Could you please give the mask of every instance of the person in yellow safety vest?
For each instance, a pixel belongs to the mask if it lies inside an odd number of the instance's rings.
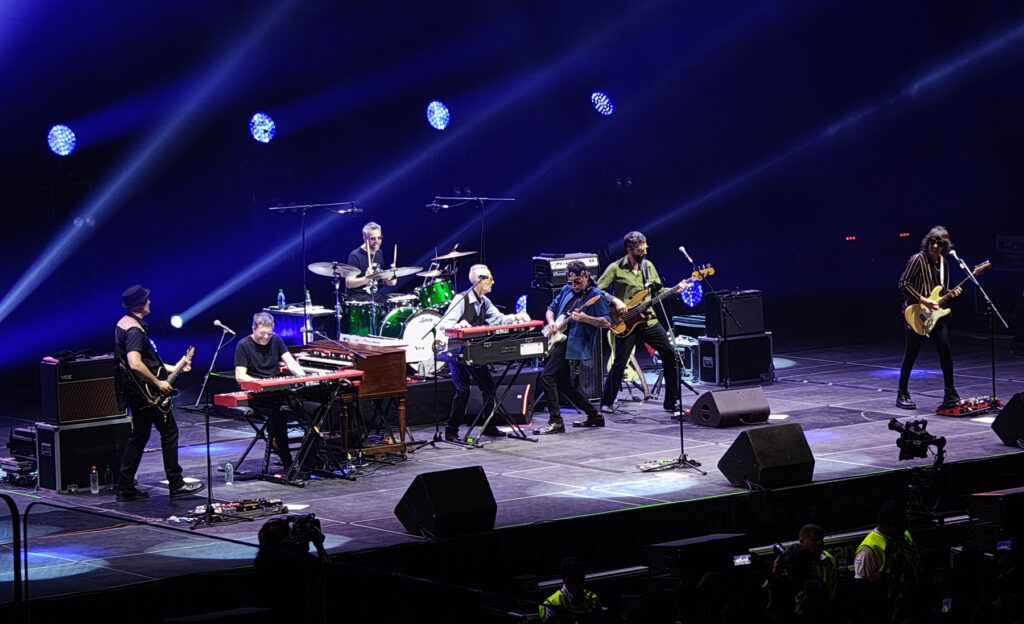
[[[884,502],[880,508],[877,525],[863,540],[855,553],[854,566],[855,579],[865,579],[873,584],[891,581],[899,583],[916,578],[919,558],[917,547],[907,528],[908,521],[905,506],[897,501],[888,500]]]
[[[829,592],[829,598],[833,598],[836,592],[838,571],[837,563],[832,554],[824,550],[824,532],[821,526],[814,524],[806,524],[800,529],[798,543],[804,546],[810,551],[812,559],[812,573],[823,581]]]
[[[561,572],[563,579],[563,586],[544,601],[539,610],[541,619],[545,622],[571,623],[582,622],[598,622],[603,620],[604,611],[596,594],[584,588],[585,572],[585,565],[579,558],[568,556],[561,563]]]

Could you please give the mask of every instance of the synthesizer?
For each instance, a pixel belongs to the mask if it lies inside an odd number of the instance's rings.
[[[466,340],[489,340],[498,337],[537,334],[544,325],[544,321],[532,320],[523,323],[489,326],[477,326],[462,328],[450,328],[445,330],[446,335],[449,339]]]

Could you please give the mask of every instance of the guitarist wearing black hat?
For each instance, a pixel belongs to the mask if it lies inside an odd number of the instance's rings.
[[[173,390],[170,380],[180,372],[190,370],[191,355],[186,355],[172,367],[166,366],[154,348],[148,336],[148,327],[143,319],[150,311],[149,289],[134,284],[122,293],[122,306],[127,311],[115,326],[115,349],[120,363],[115,377],[119,398],[131,410],[132,428],[121,463],[116,490],[116,500],[126,502],[147,498],[148,492],[138,490],[133,483],[153,427],[160,433],[163,464],[169,485],[171,499],[201,492],[206,487],[199,483],[186,483],[182,476],[183,470],[178,461],[178,428],[167,398]],[[168,378],[161,379],[164,371],[169,373]]]

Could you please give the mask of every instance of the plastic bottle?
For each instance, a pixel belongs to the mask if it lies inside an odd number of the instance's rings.
[[[104,489],[108,491],[112,491],[114,486],[113,481],[113,474],[110,465],[106,465],[103,477],[103,483]]]
[[[225,485],[232,485],[234,481],[234,469],[230,459],[226,462],[224,471],[225,477]]]
[[[277,296],[277,305],[278,309],[285,309],[287,305],[285,296],[283,292],[283,289],[279,289]]]
[[[99,476],[97,472],[96,466],[92,466],[90,476],[90,492],[93,494],[98,494],[100,490],[99,485]]]

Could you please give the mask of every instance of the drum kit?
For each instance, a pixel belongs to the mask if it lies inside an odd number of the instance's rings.
[[[314,274],[332,278],[335,289],[335,306],[339,336],[343,334],[396,338],[405,342],[407,364],[424,369],[433,358],[431,347],[435,339],[431,330],[435,327],[455,295],[454,281],[457,271],[454,260],[478,253],[474,251],[453,251],[446,254],[434,257],[430,269],[424,270],[420,267],[402,267],[385,269],[362,276],[371,279],[372,300],[343,299],[340,295],[340,285],[345,278],[360,276],[359,268],[337,262],[318,262],[307,265]],[[382,296],[376,295],[375,283],[411,275],[422,277],[424,281],[410,293],[392,293]],[[447,342],[443,332],[435,332],[442,342]],[[449,262],[442,267],[441,262]]]

